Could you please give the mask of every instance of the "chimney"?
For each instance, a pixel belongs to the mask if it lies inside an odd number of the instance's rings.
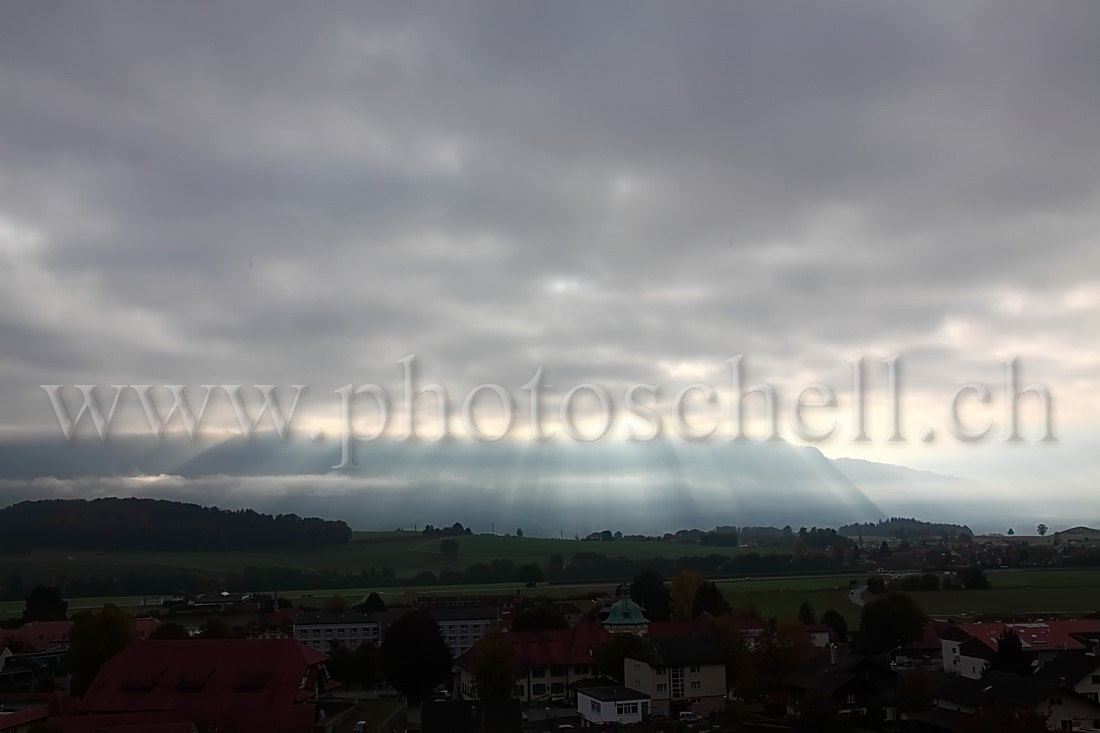
[[[838,649],[836,644],[831,644],[829,648],[830,660],[830,664],[833,665],[837,664],[838,660]]]

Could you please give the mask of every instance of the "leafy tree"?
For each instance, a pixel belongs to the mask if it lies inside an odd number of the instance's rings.
[[[708,580],[701,585],[696,593],[692,609],[693,618],[697,618],[704,613],[714,616],[720,616],[729,612],[730,607],[721,590],[716,584]]]
[[[957,574],[965,590],[982,590],[991,588],[991,584],[984,572],[979,568],[967,568]]]
[[[634,576],[631,586],[630,598],[644,608],[646,617],[651,621],[663,622],[670,620],[670,608],[671,598],[668,589],[665,585],[664,578],[659,572],[652,570],[643,570]]]
[[[386,604],[377,592],[372,592],[367,597],[363,603],[363,611],[366,613],[371,613],[384,612],[387,608]]]
[[[515,647],[504,632],[495,630],[487,633],[470,651],[470,660],[471,670],[477,689],[477,698],[484,700],[506,700],[511,698],[514,690],[517,672]]]
[[[540,567],[537,563],[530,563],[520,566],[518,573],[519,580],[524,583],[527,587],[534,587],[538,582],[543,582],[544,578],[543,573]]]
[[[547,602],[525,608],[517,613],[512,622],[511,631],[561,630],[568,629],[570,626],[555,604]]]
[[[879,551],[879,557],[891,557],[892,553],[887,541],[883,540],[880,546]]]
[[[74,695],[83,696],[104,664],[115,655],[139,639],[133,619],[113,604],[106,604],[99,613],[84,611],[75,615],[69,637],[70,647],[65,659],[65,664],[71,675],[71,689]]]
[[[436,621],[424,611],[413,611],[398,618],[391,623],[383,639],[381,649],[382,665],[386,679],[392,687],[400,692],[414,705],[419,704],[425,694],[449,678],[451,672],[452,654]]]
[[[348,610],[348,604],[339,593],[327,600],[323,607],[324,612],[329,613],[341,613]]]
[[[165,640],[190,639],[190,634],[184,626],[178,623],[169,621],[159,624],[155,630],[150,634],[149,638],[153,640]]]
[[[694,602],[699,589],[706,581],[705,577],[699,572],[692,570],[682,570],[672,578],[670,592],[674,611],[677,618],[684,620],[693,620]]]
[[[376,683],[380,677],[380,652],[377,646],[370,642],[363,642],[353,650],[349,650],[345,645],[337,644],[330,652],[326,666],[332,678],[346,685],[359,684],[365,687]]]
[[[26,598],[22,619],[24,623],[39,621],[54,621],[65,620],[67,616],[68,602],[63,600],[57,588],[50,586],[39,585],[33,589]]]
[[[1013,528],[1009,528],[1007,534],[1010,536],[1014,536],[1015,533]]]
[[[866,584],[868,592],[876,595],[880,595],[886,591],[885,581],[880,575],[874,575],[869,577]]]
[[[1041,536],[1046,536],[1048,529],[1047,525],[1041,523],[1036,526],[1037,533]]]
[[[972,538],[970,534],[964,532],[959,534],[957,539],[958,543],[963,544],[969,544],[973,542]]]
[[[445,559],[449,562],[454,562],[457,557],[459,546],[458,542],[452,539],[445,539],[440,542],[440,550]]]
[[[990,663],[990,670],[1018,675],[1023,674],[1029,669],[1029,665],[1024,655],[1022,640],[1013,629],[1005,627],[998,639],[997,649]]]
[[[228,623],[224,619],[219,616],[210,616],[200,627],[197,636],[203,639],[226,639],[231,637],[231,629]]]
[[[821,617],[820,622],[831,629],[842,642],[848,638],[848,625],[844,616],[834,609],[828,609]]]
[[[631,634],[614,634],[611,639],[596,649],[594,653],[594,658],[601,675],[611,678],[621,684],[624,680],[624,666],[626,656],[639,641]]]
[[[522,538],[524,536],[522,528],[517,528],[516,533],[516,537]]]
[[[891,592],[864,605],[861,615],[860,628],[872,647],[881,651],[914,642],[921,639],[926,618],[919,606],[909,595],[898,592]]]
[[[554,554],[550,556],[547,567],[547,573],[553,576],[557,576],[562,574],[564,570],[564,563],[562,555],[558,554]]]
[[[815,613],[812,607],[808,601],[803,601],[798,610],[798,618],[799,622],[805,625],[813,625],[817,623]]]

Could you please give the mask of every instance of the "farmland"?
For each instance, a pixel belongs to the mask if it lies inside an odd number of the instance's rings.
[[[576,553],[591,552],[634,559],[714,554],[731,555],[750,550],[734,547],[711,547],[663,541],[625,541],[605,542],[492,535],[464,535],[453,537],[460,544],[457,558],[451,563],[440,552],[441,537],[428,537],[416,532],[356,532],[347,544],[310,550],[288,549],[218,552],[98,553],[66,551],[38,551],[25,554],[0,555],[0,566],[8,573],[18,573],[26,577],[92,577],[121,576],[133,571],[150,573],[191,572],[199,574],[241,573],[248,567],[286,567],[308,570],[355,572],[371,568],[391,568],[398,577],[410,577],[425,571],[437,573],[446,568],[462,569],[476,563],[489,563],[498,559],[509,559],[518,564],[533,562],[545,566],[551,555],[558,554],[567,562]],[[758,552],[791,552],[789,545],[752,550]]]

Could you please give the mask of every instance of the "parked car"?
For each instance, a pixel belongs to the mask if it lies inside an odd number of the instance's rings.
[[[691,723],[700,722],[704,719],[693,711],[685,711],[679,713],[678,720],[683,723]]]
[[[367,721],[357,721],[352,729],[352,733],[367,733]]]

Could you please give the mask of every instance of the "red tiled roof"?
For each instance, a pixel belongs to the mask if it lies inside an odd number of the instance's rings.
[[[1045,622],[1008,624],[1002,623],[979,623],[958,625],[958,629],[995,651],[1000,637],[1006,626],[1010,628],[1020,636],[1024,651],[1040,651],[1045,649],[1060,650],[1082,650],[1086,648],[1073,634],[1100,632],[1100,620],[1053,620]]]
[[[505,636],[513,645],[516,651],[515,663],[517,667],[534,667],[580,665],[592,664],[592,652],[610,639],[613,636],[596,621],[586,620],[574,627],[566,630],[508,632]],[[477,645],[472,649],[455,661],[460,666],[465,666],[476,649]]]
[[[49,716],[50,712],[48,705],[43,705],[11,713],[0,715],[0,731],[5,731],[14,730],[23,725],[36,721],[45,719]]]
[[[308,709],[304,716],[312,722],[313,706],[299,705],[313,699],[324,655],[293,639],[255,639],[251,640],[156,640],[133,644],[107,662],[97,676],[79,706],[80,714],[93,714],[184,711],[193,720],[235,731],[240,728],[227,722],[229,718],[248,719],[248,730],[259,729],[254,722],[270,711],[280,711],[278,720],[284,720],[294,707]],[[323,688],[330,689],[337,684],[329,682]]]

